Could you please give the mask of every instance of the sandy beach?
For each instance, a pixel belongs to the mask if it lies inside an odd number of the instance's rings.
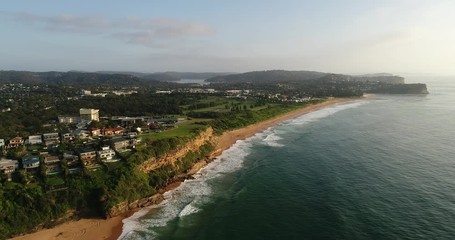
[[[123,219],[133,214],[129,213],[123,216],[119,216],[108,219],[83,219],[67,222],[50,229],[44,229],[37,232],[14,238],[16,240],[38,240],[59,239],[63,240],[94,239],[116,239],[122,234]],[[230,147],[237,141],[245,139],[265,130],[284,121],[295,118],[304,114],[314,111],[336,104],[356,100],[358,99],[333,99],[322,103],[309,106],[292,111],[268,120],[239,129],[227,132],[218,137],[216,149],[213,156],[217,156]],[[193,174],[206,165],[205,161],[197,164],[191,169],[190,174]],[[165,188],[166,192],[167,191],[177,187],[180,183],[176,182]]]

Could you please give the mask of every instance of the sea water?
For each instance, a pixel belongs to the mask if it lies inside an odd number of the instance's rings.
[[[455,239],[455,85],[451,80],[431,79],[422,79],[429,87],[430,95],[370,95],[367,99],[333,106],[284,122],[246,140],[240,141],[197,174],[194,179],[186,181],[177,188],[165,194],[165,201],[157,206],[140,211],[124,221],[124,227],[121,239]]]

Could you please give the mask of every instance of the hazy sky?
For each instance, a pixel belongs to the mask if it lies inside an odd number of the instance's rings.
[[[306,1],[302,0],[179,0],[108,1],[96,0],[61,1],[57,0],[15,1],[2,1],[0,9],[0,69],[5,70],[63,71],[70,70],[96,71],[101,70],[134,71],[150,72],[171,70],[182,71],[232,71],[237,72],[268,69],[311,70],[344,73],[365,73],[372,72],[413,73],[455,74],[455,0],[331,0]]]

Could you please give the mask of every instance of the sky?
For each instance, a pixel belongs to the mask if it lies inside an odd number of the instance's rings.
[[[172,71],[213,72],[240,72],[277,69],[292,70],[310,70],[327,72],[356,74],[385,72],[397,74],[424,74],[455,75],[455,0],[321,0],[317,1],[297,0],[179,0],[132,0],[126,1],[106,0],[43,0],[37,1],[11,0],[2,2],[0,9],[0,70],[59,71],[79,70],[84,71],[126,71],[149,72]]]

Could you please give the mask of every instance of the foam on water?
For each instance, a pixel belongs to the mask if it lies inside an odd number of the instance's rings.
[[[198,207],[209,201],[212,190],[208,180],[216,178],[235,171],[242,168],[245,157],[249,154],[252,143],[252,141],[258,137],[254,137],[247,140],[239,141],[229,149],[223,152],[223,154],[194,175],[194,179],[186,180],[176,189],[166,192],[164,195],[165,200],[157,206],[153,206],[139,211],[129,218],[123,220],[123,232],[119,239],[137,239],[141,238],[141,233],[146,234],[148,238],[153,238],[154,234],[152,228],[165,226],[169,221],[196,213],[201,209]],[[154,210],[152,215],[147,215],[152,209]]]
[[[360,106],[364,105],[368,103],[368,101],[356,101],[354,102],[347,103],[332,105],[334,106],[329,107],[316,111],[305,114],[297,118],[284,122],[284,124],[295,125],[301,125],[316,121],[334,114],[341,111],[353,108],[356,108]]]
[[[275,127],[271,127],[261,133],[259,133],[248,139],[237,141],[232,147],[225,151],[217,158],[193,176],[194,179],[185,180],[180,186],[173,190],[164,193],[165,200],[158,205],[147,208],[137,212],[129,218],[123,220],[123,232],[119,239],[142,239],[145,233],[148,239],[153,239],[156,234],[152,229],[155,227],[163,227],[170,221],[184,218],[199,211],[201,206],[211,201],[212,187],[209,180],[215,179],[236,171],[242,168],[244,161],[251,151],[251,148],[256,144],[261,144],[273,147],[283,147],[281,134],[285,134],[287,132]],[[295,119],[282,123],[285,125],[299,125],[315,121],[343,110],[357,107],[366,103],[364,102],[353,102],[355,103],[342,104],[309,113]],[[153,214],[147,214],[152,210]]]
[[[283,139],[280,137],[278,132],[274,131],[274,129],[272,128],[270,128],[268,129],[262,133],[260,137],[262,138],[261,141],[264,144],[271,147],[282,147],[285,145],[278,142]]]

